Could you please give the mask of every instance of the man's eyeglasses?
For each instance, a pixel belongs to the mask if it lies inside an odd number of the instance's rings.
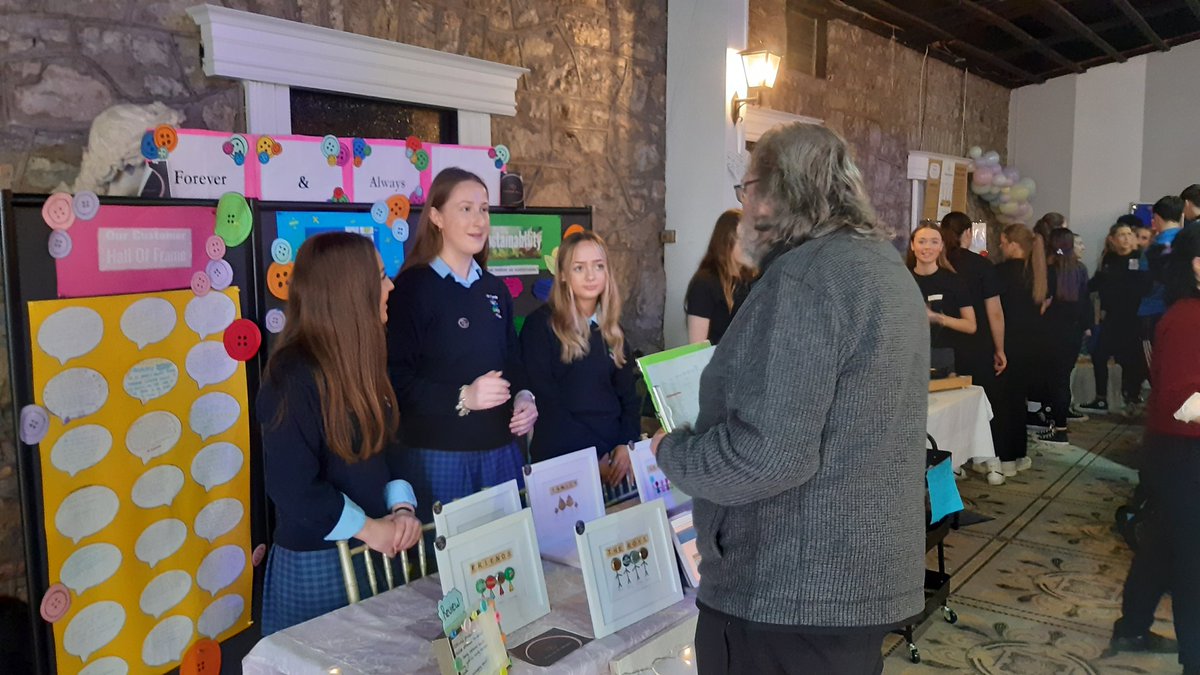
[[[759,179],[751,179],[739,184],[734,185],[735,197],[739,203],[744,204],[744,200],[746,192],[746,188],[755,183],[759,182]]]

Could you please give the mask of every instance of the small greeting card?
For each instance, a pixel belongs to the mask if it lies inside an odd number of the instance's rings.
[[[439,602],[438,611],[446,636],[435,640],[433,644],[441,675],[504,675],[512,663],[506,651],[505,637],[500,629],[499,616],[492,601],[483,599],[467,617],[460,590],[454,589]]]

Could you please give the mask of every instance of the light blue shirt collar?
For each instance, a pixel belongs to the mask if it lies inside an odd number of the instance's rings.
[[[589,318],[590,325],[599,326],[598,319],[598,315],[595,311]]]
[[[454,280],[465,288],[470,288],[473,283],[482,277],[482,270],[477,261],[472,258],[470,267],[467,274],[466,278],[459,277],[440,256],[430,262],[430,268],[434,271],[442,278],[452,276]]]

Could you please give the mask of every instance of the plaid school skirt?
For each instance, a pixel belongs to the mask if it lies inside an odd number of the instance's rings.
[[[418,516],[422,523],[432,522],[432,506],[434,502],[448,503],[454,500],[513,479],[518,480],[518,490],[523,486],[523,467],[526,458],[515,440],[514,441],[498,448],[480,451],[451,451],[421,448],[408,448],[404,450],[405,464],[405,477],[413,487],[418,503]]]
[[[304,622],[348,605],[349,601],[342,575],[337,548],[312,551],[295,551],[272,544],[267,559],[263,588],[262,633],[264,637],[278,631]],[[372,597],[363,556],[359,555],[353,557],[361,599]],[[378,552],[371,555],[375,563],[378,588],[381,593],[387,590]],[[402,575],[397,570],[396,581],[402,583]]]

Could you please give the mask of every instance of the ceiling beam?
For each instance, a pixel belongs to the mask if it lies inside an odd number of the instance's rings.
[[[1160,51],[1168,51],[1169,47],[1162,39],[1152,28],[1138,10],[1131,5],[1127,0],[1112,0],[1117,6],[1138,28],[1141,33]]]
[[[1153,19],[1177,11],[1185,11],[1183,7],[1164,3],[1163,6],[1147,9],[1139,13],[1146,19]],[[1111,19],[1091,25],[1092,29],[1098,33],[1104,33],[1113,29],[1126,26],[1128,20],[1123,16],[1116,16]],[[1080,39],[1074,34],[1058,33],[1039,40],[1041,44],[1053,48]],[[1016,57],[1029,51],[1025,45],[1018,45],[1013,47],[999,50],[994,52],[998,57],[1007,59]],[[1196,0],[1199,7],[1200,0]],[[1170,44],[1170,40],[1166,41]]]
[[[1055,0],[1041,0],[1041,4],[1048,9],[1076,32],[1091,42],[1115,61],[1124,63],[1127,59],[1094,31]]]
[[[971,0],[960,0],[960,5],[974,13],[993,25],[1005,31],[1030,48],[1035,50],[1062,66],[1076,73],[1081,73],[1085,71],[1081,66],[1046,46],[1021,28],[1002,16],[987,8]]]
[[[1200,39],[1200,30],[1171,38],[1164,39],[1169,47],[1173,47]],[[1112,62],[1105,56],[1098,56],[1080,63],[1087,69],[1098,66]],[[1145,45],[1123,52],[1128,57],[1133,57],[1149,53],[1155,50],[1150,45]],[[1041,72],[1047,79],[1051,79],[1069,74],[1064,68]]]

